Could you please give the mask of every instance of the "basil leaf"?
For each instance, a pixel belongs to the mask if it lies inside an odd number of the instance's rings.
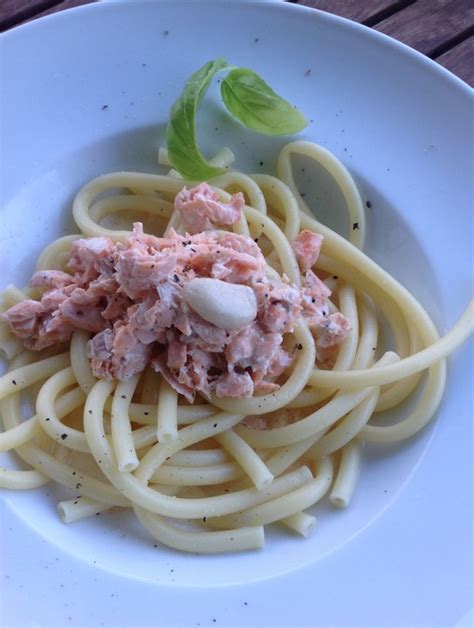
[[[221,95],[225,105],[231,114],[247,127],[264,134],[273,135],[283,135],[297,133],[307,126],[308,122],[301,112],[275,93],[270,86],[253,71],[245,68],[238,68],[231,71],[221,84]]]
[[[198,106],[212,79],[215,74],[228,66],[227,62],[223,59],[217,59],[206,64],[199,70],[190,76],[186,83],[182,93],[171,109],[170,118],[166,132],[166,140],[169,158],[170,162],[183,176],[192,180],[202,180],[214,177],[225,171],[221,168],[214,167],[205,160],[197,145],[195,117]]]

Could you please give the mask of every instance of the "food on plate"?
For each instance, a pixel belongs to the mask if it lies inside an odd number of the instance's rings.
[[[227,208],[206,183],[188,191],[185,187],[175,198],[175,208],[180,220],[192,222],[191,216],[202,216],[206,210],[214,218],[200,225],[208,230],[180,235],[172,227],[161,237],[144,234],[142,223],[134,223],[132,234],[122,242],[114,243],[110,237],[101,236],[73,241],[66,272],[58,270],[37,271],[29,285],[42,290],[41,300],[25,299],[10,308],[2,315],[13,335],[22,340],[26,349],[41,350],[70,340],[75,331],[82,330],[91,334],[88,350],[93,376],[110,380],[125,380],[144,371],[148,365],[165,379],[172,388],[192,403],[197,393],[222,397],[250,397],[256,392],[278,390],[276,379],[292,364],[293,356],[282,348],[284,334],[292,333],[300,316],[312,330],[318,356],[342,343],[350,328],[348,320],[330,304],[330,289],[307,266],[304,287],[293,284],[286,278],[268,277],[265,256],[250,236],[213,230],[214,222],[221,224]],[[322,237],[311,238],[311,232],[303,231],[294,242],[300,264],[306,267],[309,260],[315,264]],[[182,195],[197,195],[197,188],[201,198],[183,213]],[[243,194],[231,198],[243,208]],[[236,223],[242,215],[239,208],[232,222]]]
[[[244,174],[204,160],[194,141],[194,110],[219,63],[195,74],[172,112],[167,155],[174,168],[169,175],[122,172],[103,175],[84,185],[73,202],[73,216],[79,232],[52,242],[41,255],[28,288],[7,287],[3,293],[0,344],[9,364],[0,381],[0,409],[5,430],[0,436],[0,451],[14,450],[29,470],[0,469],[0,486],[11,489],[32,489],[53,480],[70,490],[57,507],[64,523],[119,508],[131,510],[157,541],[183,551],[206,553],[262,548],[265,525],[278,524],[307,537],[315,526],[315,515],[305,512],[327,496],[334,507],[347,507],[356,486],[364,442],[397,443],[417,434],[434,416],[442,397],[446,375],[446,359],[473,331],[473,302],[455,326],[442,339],[424,309],[406,289],[361,251],[365,232],[364,204],[348,171],[328,150],[304,141],[287,143],[278,157],[278,176]],[[350,242],[316,220],[296,188],[292,167],[295,153],[314,160],[331,173],[346,200],[350,227]],[[257,87],[266,92],[267,104],[275,100],[253,75],[230,72],[225,102],[237,111],[236,95]],[[383,423],[383,413],[397,408],[416,391],[414,402],[399,423]],[[190,157],[181,143],[179,120],[187,115]],[[265,123],[264,133],[279,126],[278,115]],[[241,113],[235,116],[252,128],[254,122]],[[391,334],[380,334],[382,320],[390,326]],[[128,229],[115,225],[127,217]],[[191,161],[199,175],[188,174]]]

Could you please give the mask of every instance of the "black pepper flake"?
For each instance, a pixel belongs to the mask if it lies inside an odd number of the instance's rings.
[[[76,486],[77,491],[82,486],[81,483],[77,483]]]
[[[244,605],[247,606],[248,604],[248,602],[244,602]]]
[[[264,164],[263,160],[262,162],[261,160],[259,163],[260,166],[263,166]]]
[[[98,516],[100,515],[100,512],[97,512],[95,513],[97,517]]]
[[[316,301],[316,300],[314,297],[311,299],[312,303],[315,303]]]
[[[151,271],[152,270],[155,268],[155,264],[152,264],[150,267]]]
[[[301,192],[300,195],[301,198],[303,198],[307,195],[303,192]]]
[[[366,201],[366,207],[370,209],[372,205],[370,201]]]
[[[92,414],[92,410],[90,408],[88,411],[89,414]]]
[[[338,279],[338,276],[337,275],[333,275],[333,279],[336,280]]]
[[[213,427],[216,428],[217,428],[217,423],[215,423]]]
[[[17,384],[16,380],[12,380],[12,384],[16,386]]]
[[[177,283],[179,283],[179,278],[177,274],[174,274],[173,276],[173,280]]]
[[[73,505],[75,505],[79,502],[77,500],[73,502]]]
[[[74,471],[73,470],[72,475],[76,475],[76,471]]]
[[[154,544],[153,547],[156,548],[159,546],[156,544]]]
[[[296,350],[301,350],[303,349],[303,345],[300,343],[299,343],[296,348],[298,349]]]
[[[305,75],[306,77],[310,75],[312,71],[311,69],[307,69],[305,72]]]
[[[103,111],[108,109],[108,105],[106,104],[104,104],[101,109],[103,110]]]
[[[205,516],[202,518],[203,522],[206,522],[207,521],[207,517]]]
[[[258,43],[260,41],[259,37],[257,37],[254,39],[254,43]]]
[[[149,412],[144,412],[144,416],[148,416],[149,414]]]
[[[163,36],[166,37],[168,36],[170,31],[168,30],[164,30],[163,32]]]
[[[64,434],[61,434],[61,439],[64,440],[67,438],[67,434],[66,433],[62,433]]]
[[[359,230],[359,224],[360,223],[356,222],[354,223],[353,224],[352,229],[355,230]]]
[[[48,417],[44,419],[46,420],[44,421],[50,421],[50,418]]]
[[[123,399],[126,399],[127,398],[126,395],[121,395],[122,400]]]

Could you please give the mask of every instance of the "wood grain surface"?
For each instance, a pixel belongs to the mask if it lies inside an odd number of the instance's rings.
[[[418,0],[416,2],[374,26],[377,30],[396,38],[430,57],[438,56],[438,49],[441,50],[452,41],[456,44],[458,39],[463,37],[474,26],[474,0],[457,0],[453,1],[441,0]]]
[[[5,30],[20,23],[29,18],[51,8],[55,5],[59,4],[60,0],[0,0],[0,30]]]
[[[373,0],[369,1],[359,0],[346,0],[342,1],[326,0],[291,0],[292,3],[307,6],[338,15],[345,18],[368,25],[372,25],[385,18],[399,11],[405,7],[416,1],[414,0]]]
[[[436,59],[436,60],[453,73],[466,82],[470,83],[472,86],[472,70],[474,67],[474,36],[471,36]]]

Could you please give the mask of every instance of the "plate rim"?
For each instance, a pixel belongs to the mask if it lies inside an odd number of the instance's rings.
[[[227,5],[246,5],[270,11],[302,12],[310,16],[318,15],[321,19],[336,23],[342,23],[344,28],[349,28],[375,38],[411,56],[441,76],[450,81],[474,101],[474,90],[465,81],[430,57],[396,38],[356,21],[320,9],[285,1],[277,1],[264,2],[260,0],[224,0]],[[192,0],[112,0],[104,1],[96,0],[87,4],[61,10],[57,12],[36,18],[15,26],[0,34],[0,44],[5,39],[9,39],[34,28],[41,28],[45,21],[49,23],[57,20],[70,19],[76,14],[91,11],[107,11],[132,9],[138,11],[140,7],[149,5],[161,6],[170,5],[174,7],[183,6],[196,7],[196,2]],[[199,0],[199,8],[217,6],[222,7],[222,0]]]

